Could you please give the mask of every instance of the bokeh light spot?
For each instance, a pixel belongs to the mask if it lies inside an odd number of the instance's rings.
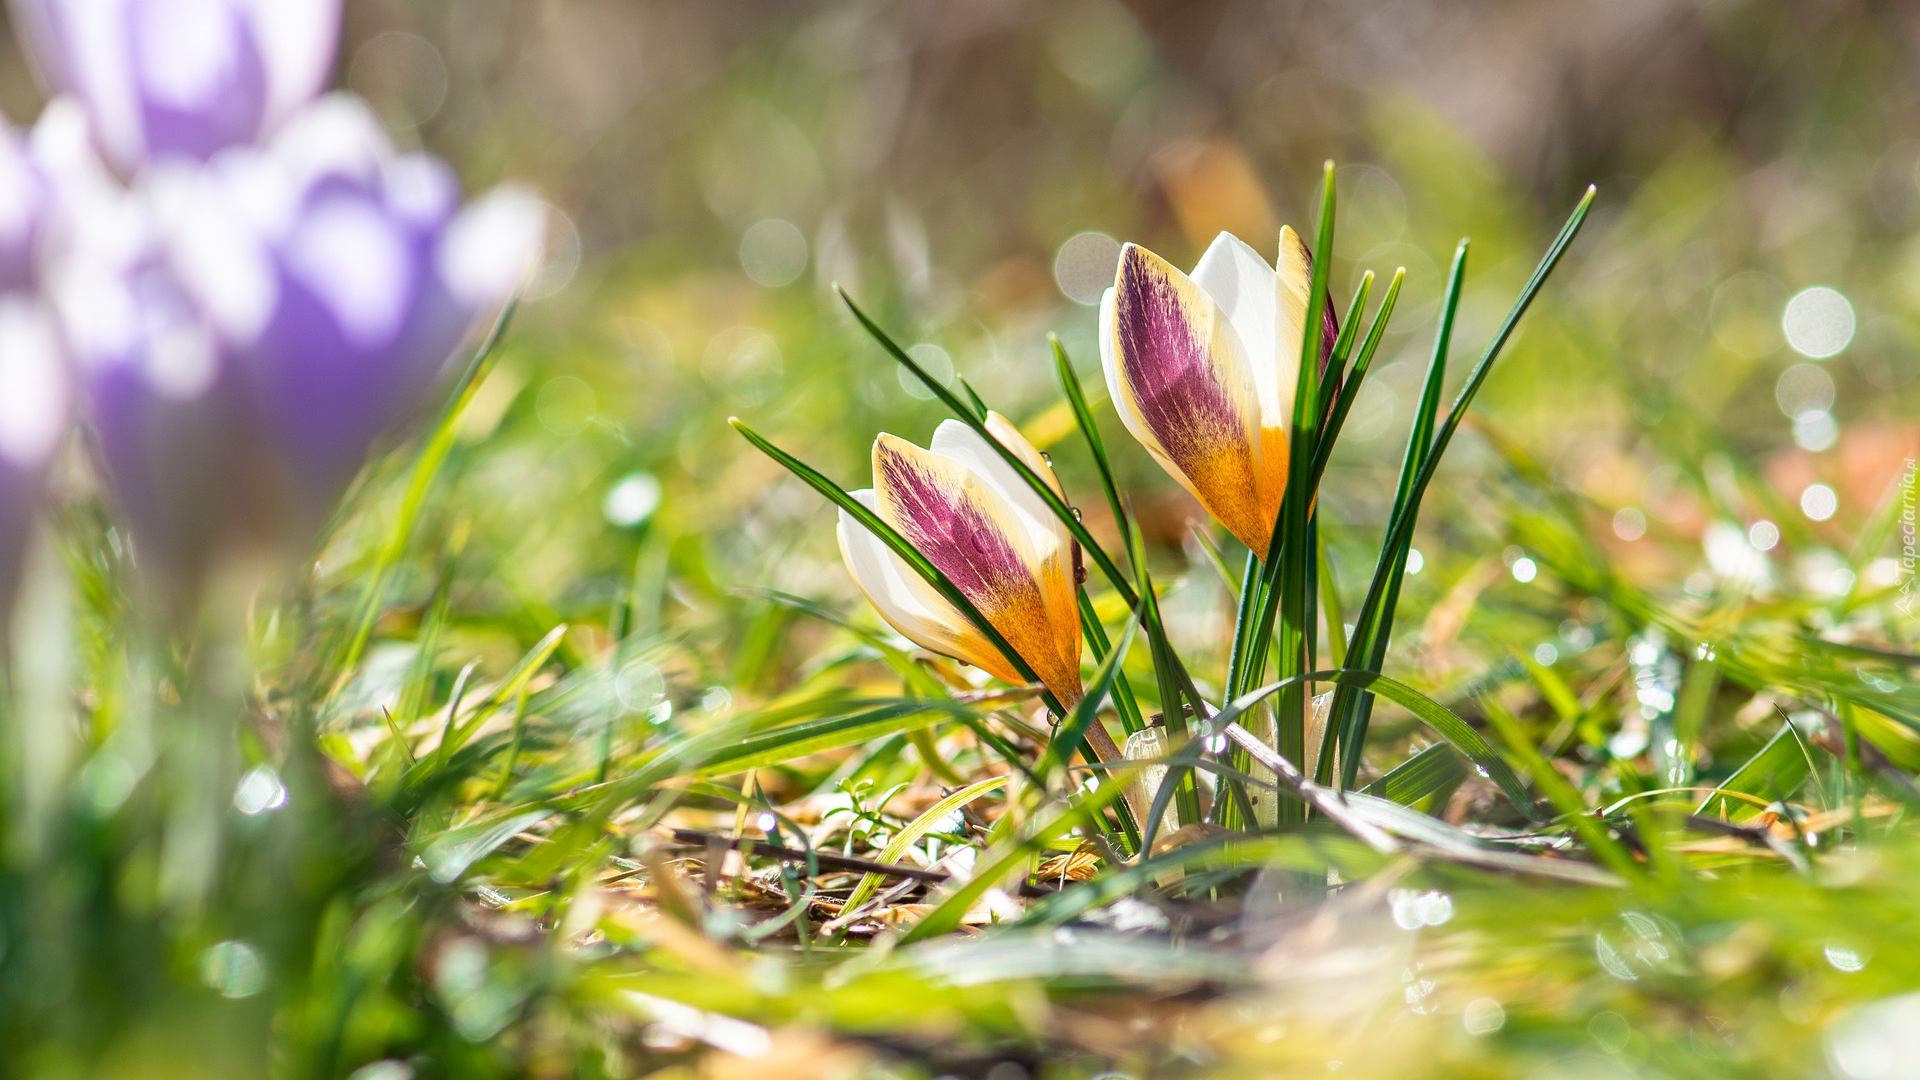
[[[247,772],[237,785],[233,799],[234,807],[245,815],[253,816],[284,806],[287,800],[287,792],[278,775],[270,766],[263,764]]]
[[[1758,551],[1770,551],[1778,545],[1781,536],[1779,528],[1773,522],[1763,519],[1753,523],[1749,528],[1747,534],[1750,544]]]
[[[637,657],[624,662],[615,677],[615,694],[622,705],[632,713],[650,712],[660,706],[666,698],[666,684],[663,674],[655,664]]]
[[[1787,368],[1777,379],[1775,391],[1776,401],[1784,414],[1791,419],[1798,419],[1809,414],[1829,411],[1836,401],[1836,389],[1833,379],[1823,367],[1809,363],[1797,363]]]
[[[1063,294],[1077,303],[1090,306],[1098,304],[1105,290],[1113,284],[1121,252],[1121,244],[1111,236],[1100,232],[1090,231],[1080,233],[1068,239],[1059,247],[1054,263],[1055,279]]]
[[[955,365],[947,351],[938,345],[930,343],[918,343],[907,349],[908,355],[942,386],[950,386],[956,371]],[[919,400],[932,400],[935,395],[920,379],[904,366],[898,366],[897,377],[902,388],[909,396]]]
[[[662,496],[662,488],[659,480],[648,472],[633,472],[624,477],[609,488],[602,502],[603,517],[611,524],[620,528],[632,528],[647,522],[659,507]]]
[[[1865,968],[1867,961],[1866,957],[1857,950],[1838,944],[1828,944],[1824,950],[1825,958],[1831,967],[1844,973],[1857,973]]]
[[[1816,286],[1797,293],[1786,305],[1782,318],[1782,329],[1790,346],[1797,352],[1814,359],[1825,359],[1838,354],[1850,344],[1856,331],[1856,315],[1850,302],[1842,293],[1830,287]]]
[[[1813,521],[1825,521],[1830,519],[1837,510],[1837,495],[1830,486],[1816,483],[1806,488],[1801,494],[1800,505],[1804,514]]]
[[[1634,507],[1625,507],[1616,512],[1612,520],[1613,531],[1621,540],[1630,542],[1640,540],[1647,532],[1647,519],[1642,511]]]
[[[1838,440],[1839,427],[1831,413],[1824,411],[1814,411],[1795,418],[1793,424],[1793,437],[1796,445],[1809,452],[1821,452],[1832,448]]]
[[[740,244],[739,257],[742,268],[749,278],[762,286],[779,287],[793,283],[804,273],[809,261],[809,249],[806,237],[796,225],[783,219],[771,218],[758,222],[747,229]]]
[[[208,947],[200,956],[200,969],[203,982],[210,988],[230,999],[241,999],[254,996],[264,988],[266,973],[265,964],[257,950],[245,941],[229,940]]]
[[[1407,575],[1416,575],[1422,572],[1424,565],[1424,557],[1418,548],[1409,548],[1406,558],[1405,567]]]
[[[1538,574],[1538,567],[1533,559],[1523,556],[1513,562],[1511,569],[1512,575],[1516,581],[1523,583],[1530,583],[1535,580]]]
[[[591,386],[581,379],[570,375],[561,375],[550,379],[540,387],[536,399],[536,414],[542,426],[555,435],[570,436],[585,430],[591,423],[597,410],[597,398]]]
[[[1506,1022],[1506,1014],[1502,1004],[1490,998],[1478,998],[1468,1003],[1462,1014],[1462,1025],[1470,1035],[1481,1036],[1491,1034],[1500,1030]]]
[[[348,71],[348,86],[367,99],[390,129],[403,130],[419,127],[437,115],[446,100],[449,80],[447,68],[439,50],[421,35],[403,31],[387,31],[374,36],[356,51]]]

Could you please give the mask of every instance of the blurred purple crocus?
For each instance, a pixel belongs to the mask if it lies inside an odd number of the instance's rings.
[[[257,141],[312,98],[322,87],[337,47],[340,0],[13,0],[13,9],[32,58],[51,88],[83,101],[102,151],[116,167],[127,174],[143,163],[178,156],[204,161],[226,147]]]
[[[368,110],[352,98],[331,97],[292,117],[266,148],[232,148],[202,166],[156,167],[124,198],[101,197],[86,213],[54,287],[71,349],[82,373],[91,424],[114,491],[140,545],[175,570],[192,572],[215,548],[251,540],[304,544],[380,437],[421,408],[460,345],[508,300],[536,254],[543,218],[539,202],[512,190],[500,190],[463,207],[457,182],[444,165],[425,155],[396,155]]]

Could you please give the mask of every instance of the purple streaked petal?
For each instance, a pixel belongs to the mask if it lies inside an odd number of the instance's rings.
[[[1229,530],[1255,550],[1264,550],[1272,520],[1262,512],[1261,417],[1258,388],[1239,338],[1212,298],[1164,260],[1133,244],[1125,247],[1111,300],[1102,304],[1103,359],[1118,410],[1136,436]]]
[[[940,468],[941,459],[885,434],[874,446],[875,490],[886,518],[973,602],[982,608],[1003,603],[1008,595],[1033,586],[1033,576],[1029,556],[1018,547],[1015,535],[968,487],[965,472],[956,467]]]
[[[844,562],[861,591],[888,624],[921,647],[973,664],[1008,682],[1021,681],[1015,666],[1000,654],[958,610],[936,591],[883,542],[843,510],[838,515],[837,536]],[[848,493],[869,509],[877,511],[877,501],[871,488]]]
[[[1023,514],[990,479],[962,462],[884,434],[876,440],[873,455],[877,512],[959,589],[1063,703],[1079,700],[1079,638],[1065,551],[1035,552]]]

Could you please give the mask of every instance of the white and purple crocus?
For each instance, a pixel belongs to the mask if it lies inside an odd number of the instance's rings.
[[[1124,246],[1117,276],[1101,305],[1101,353],[1112,401],[1130,433],[1237,538],[1264,560],[1287,482],[1293,407],[1311,284],[1310,255],[1294,230],[1282,228],[1277,269],[1239,239],[1222,233],[1189,276],[1137,244]],[[970,426],[950,420],[938,427],[928,450],[883,433],[873,446],[874,488],[850,493],[894,528],[956,586],[1064,706],[1081,699],[1080,637],[1071,536],[1027,485]],[[837,530],[843,557],[857,584],[886,621],[907,638],[928,649],[972,664],[1007,682],[1024,682],[1015,666],[968,619],[844,511]],[[985,424],[991,436],[1059,490],[1045,458],[1004,418],[992,413]],[[1317,335],[1323,366],[1337,336],[1338,321],[1329,308]]]
[[[113,501],[133,535],[139,560],[190,588],[213,560],[241,548],[303,552],[378,440],[424,406],[452,356],[507,303],[535,256],[544,222],[541,203],[508,188],[467,204],[449,167],[426,154],[398,153],[363,102],[346,95],[318,97],[338,45],[339,0],[13,0],[13,9],[36,66],[55,92],[26,153],[0,139],[0,296],[18,279],[49,308]]]
[[[125,194],[87,209],[91,220],[111,223],[112,237],[85,226],[51,284],[85,394],[96,447],[138,544],[170,569],[191,571],[223,545],[298,542],[315,531],[378,439],[421,407],[459,345],[510,298],[538,247],[542,211],[533,198],[505,189],[463,207],[457,182],[443,163],[422,154],[396,154],[370,112],[354,98],[329,96],[289,119],[266,146],[228,148],[203,165],[153,165]]]
[[[1115,282],[1102,299],[1100,337],[1103,366],[1110,394],[1122,422],[1153,458],[1241,542],[1265,559],[1287,480],[1294,398],[1311,283],[1310,255],[1292,228],[1281,229],[1277,270],[1240,239],[1221,233],[1189,276],[1142,246],[1124,246]],[[1329,305],[1321,325],[1322,363],[1337,334],[1337,323]]]
[[[889,434],[879,435],[872,450],[874,488],[850,493],[906,539],[960,590],[1061,704],[1070,707],[1083,696],[1080,662],[1081,640],[1071,536],[1029,486],[973,428],[950,419],[939,425],[927,450]],[[1025,684],[1014,663],[964,616],[879,539],[842,510],[837,534],[845,563],[861,590],[889,624],[921,647],[970,663],[1005,681]],[[1059,491],[1059,484],[1045,458],[1004,417],[990,413],[985,425],[993,438]]]

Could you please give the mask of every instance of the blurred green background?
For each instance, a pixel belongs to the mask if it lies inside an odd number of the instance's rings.
[[[1043,335],[1058,332],[1091,385],[1098,385],[1093,308],[1118,239],[1142,242],[1186,266],[1221,228],[1268,248],[1278,223],[1308,221],[1320,161],[1337,160],[1343,193],[1336,294],[1344,299],[1358,270],[1408,267],[1407,291],[1373,387],[1362,401],[1329,492],[1342,522],[1362,528],[1382,514],[1453,242],[1474,238],[1455,379],[1487,336],[1546,232],[1590,181],[1602,187],[1598,215],[1489,388],[1479,415],[1533,455],[1553,478],[1671,545],[1618,545],[1669,585],[1704,567],[1713,476],[1746,471],[1765,478],[1779,505],[1743,498],[1727,511],[1777,522],[1805,551],[1844,544],[1913,451],[1920,267],[1915,12],[1909,5],[1750,0],[1325,4],[1301,3],[665,3],[504,0],[399,3],[349,2],[340,82],[374,100],[399,141],[450,156],[475,188],[509,176],[535,182],[560,212],[548,265],[468,430],[485,448],[463,463],[461,505],[486,550],[525,579],[491,584],[544,596],[565,616],[602,605],[631,570],[635,520],[648,515],[703,568],[666,601],[670,618],[713,613],[689,588],[770,584],[793,592],[847,595],[827,538],[829,514],[723,426],[736,412],[855,487],[873,431],[924,438],[938,414],[851,325],[827,288],[837,280],[937,368],[957,367],[997,406],[1045,438],[1053,392]],[[1813,364],[1781,332],[1788,299],[1815,285],[1843,294],[1855,323],[1837,357]],[[1122,453],[1133,480],[1162,496],[1160,540],[1176,545],[1191,508],[1140,454]],[[1463,444],[1449,496],[1468,511],[1487,459]],[[3,98],[9,116],[31,116],[33,87],[11,63]],[[1797,512],[1802,491],[1820,481],[1837,493],[1830,522]]]

